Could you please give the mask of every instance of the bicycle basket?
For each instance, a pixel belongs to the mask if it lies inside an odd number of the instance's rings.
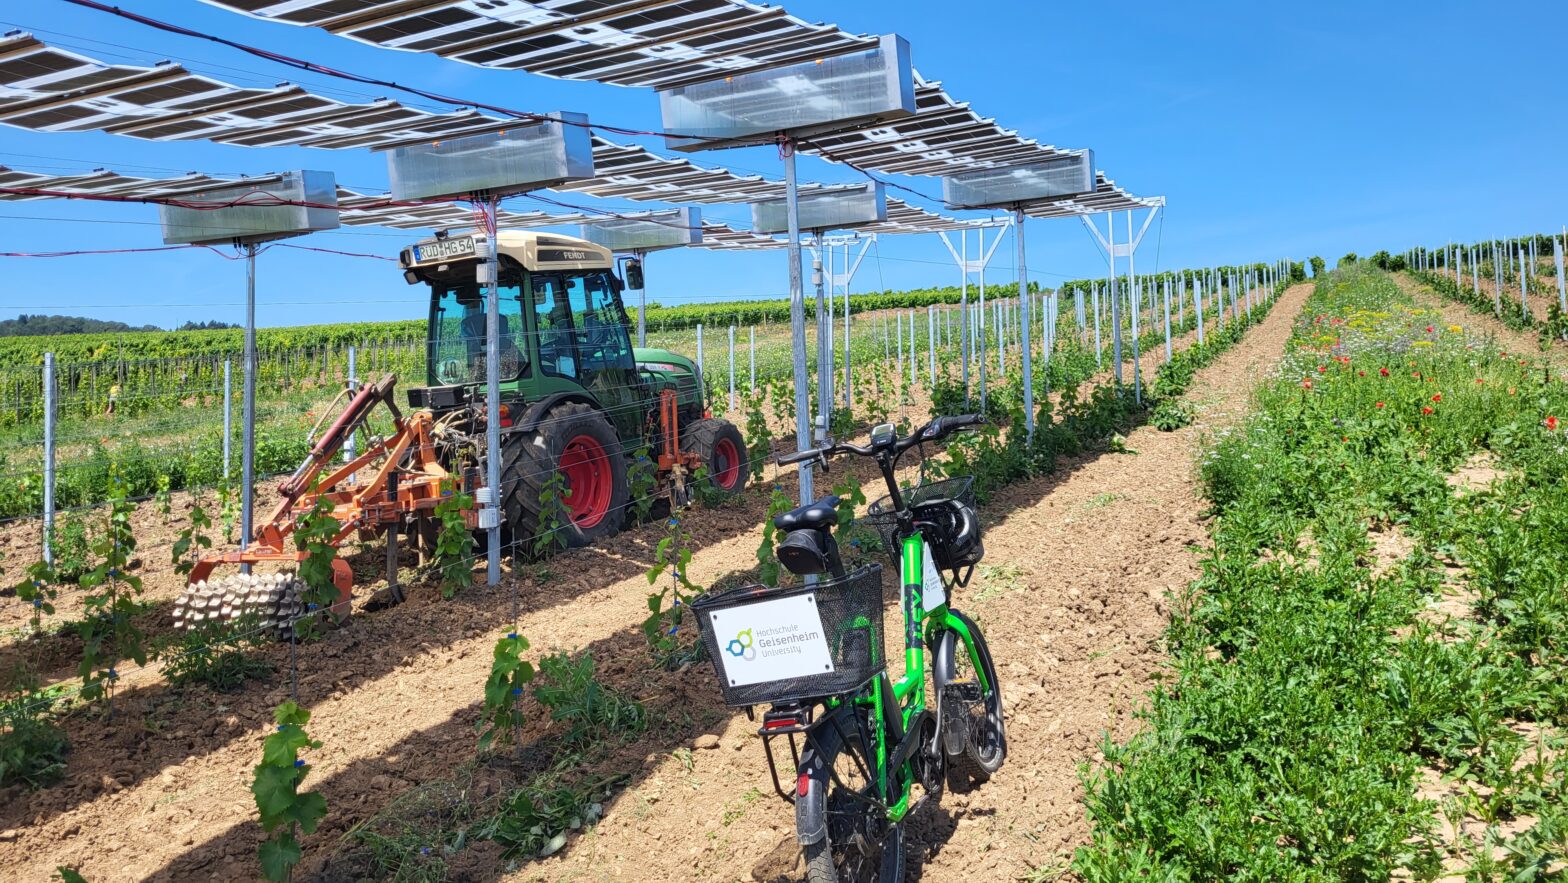
[[[850,692],[881,672],[885,665],[883,632],[882,565],[875,564],[860,568],[841,579],[826,580],[813,586],[770,587],[751,585],[705,595],[691,602],[726,704],[733,707],[819,698]]]
[[[960,476],[922,484],[900,492],[916,521],[946,523],[946,518],[922,517],[922,510],[930,510],[951,500],[956,500],[973,511],[976,504],[972,488],[973,478],[969,476]],[[870,505],[861,521],[877,530],[889,558],[896,564],[900,559],[901,542],[894,504],[891,496],[885,496]],[[951,555],[954,565],[964,556],[964,550],[950,550],[946,548],[947,538],[942,536],[927,536],[928,542],[940,566],[948,566],[946,559]]]

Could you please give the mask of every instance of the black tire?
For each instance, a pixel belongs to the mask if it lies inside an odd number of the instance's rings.
[[[950,790],[961,793],[986,782],[1000,769],[1006,758],[1005,718],[1001,691],[994,664],[982,631],[975,622],[959,611],[952,610],[953,615],[963,622],[973,637],[977,659],[971,662],[961,639],[955,634],[955,660],[961,664],[957,677],[973,676],[973,667],[979,667],[991,689],[981,691],[981,699],[966,710],[969,736],[962,751],[948,757],[948,785]]]
[[[803,848],[808,883],[903,883],[905,874],[904,825],[889,825],[883,813],[837,786],[828,771],[837,769],[840,780],[854,789],[866,786],[857,772],[864,767],[868,744],[846,750],[843,736],[861,743],[860,731],[846,716],[838,729],[827,723],[818,727],[803,754],[798,774],[810,777],[812,783],[807,794],[797,799],[797,827],[802,830],[810,818],[826,820],[826,833]],[[871,843],[870,855],[858,848],[860,843]],[[865,711],[857,709],[854,713],[864,719]],[[851,751],[861,758],[857,764]],[[799,830],[799,834],[815,833]],[[850,836],[858,831],[862,836]]]
[[[746,461],[747,451],[743,437],[738,428],[725,419],[707,418],[692,422],[682,431],[681,446],[682,451],[697,454],[707,471],[706,484],[713,492],[725,497],[733,496],[743,491],[749,472],[749,465]]]
[[[503,438],[502,501],[504,515],[503,542],[520,544],[522,554],[531,556],[542,525],[549,521],[541,499],[548,478],[562,468],[562,459],[569,446],[585,438],[597,447],[600,456],[590,458],[600,476],[595,481],[607,481],[603,506],[577,519],[568,509],[555,517],[561,522],[560,533],[566,547],[580,547],[620,532],[629,494],[626,461],[619,438],[604,416],[586,403],[568,403],[552,408],[534,431],[514,432]],[[576,494],[584,489],[572,489],[568,471],[565,486]]]

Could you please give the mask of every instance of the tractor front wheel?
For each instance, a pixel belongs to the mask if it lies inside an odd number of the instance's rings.
[[[728,497],[739,493],[744,487],[750,469],[746,461],[747,451],[743,437],[734,425],[723,419],[707,418],[691,422],[682,433],[681,447],[684,452],[696,454],[706,471],[705,483],[721,495]]]
[[[618,436],[603,415],[588,405],[572,402],[552,409],[534,431],[513,433],[503,440],[502,499],[510,541],[522,544],[521,552],[531,555],[536,549],[584,546],[619,532],[629,493],[625,461]],[[558,486],[563,497],[553,506],[543,499],[552,476],[560,473]],[[542,532],[556,530],[555,539],[539,542]]]

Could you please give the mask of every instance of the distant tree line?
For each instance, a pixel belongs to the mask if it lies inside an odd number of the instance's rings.
[[[70,316],[37,314],[21,314],[15,319],[0,320],[0,337],[8,337],[128,332],[150,332],[164,330],[152,325],[133,326],[122,322]],[[174,330],[183,331],[218,330],[236,328],[240,325],[213,320],[198,322],[189,320]]]

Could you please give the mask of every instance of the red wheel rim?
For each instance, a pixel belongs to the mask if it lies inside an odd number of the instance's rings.
[[[716,484],[726,490],[735,487],[740,477],[742,459],[734,442],[729,439],[721,439],[714,445],[712,469]]]
[[[565,477],[565,482],[570,491],[564,502],[572,522],[582,528],[592,528],[602,521],[608,512],[613,489],[610,464],[604,448],[594,437],[581,433],[569,440],[563,450],[558,467]]]

